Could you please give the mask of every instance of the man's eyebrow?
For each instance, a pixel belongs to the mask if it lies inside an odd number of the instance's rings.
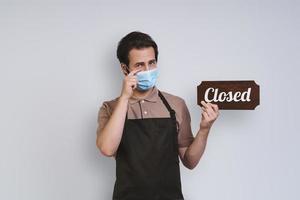
[[[153,59],[148,62],[153,62],[154,61],[155,63],[156,59]]]
[[[135,63],[135,65],[140,64],[144,64],[144,62],[139,62]]]
[[[133,65],[141,64],[144,64],[146,62],[138,62]],[[156,59],[152,59],[152,60],[147,61],[150,62],[154,62],[152,61],[156,62]]]

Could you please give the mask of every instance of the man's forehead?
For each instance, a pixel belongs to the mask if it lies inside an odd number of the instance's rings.
[[[129,55],[130,61],[131,59],[134,60],[140,60],[144,61],[145,59],[152,60],[154,57],[155,59],[155,53],[153,47],[147,47],[145,48],[139,49],[133,48],[135,49],[130,50]]]

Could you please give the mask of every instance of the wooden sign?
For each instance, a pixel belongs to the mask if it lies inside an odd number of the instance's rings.
[[[240,81],[202,81],[200,85],[197,86],[197,104],[202,106],[201,101],[209,102],[218,105],[219,109],[236,110],[254,110],[257,105],[259,105],[259,86],[252,80],[244,80]]]

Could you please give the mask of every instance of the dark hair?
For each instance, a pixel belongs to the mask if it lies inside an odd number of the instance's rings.
[[[117,58],[119,59],[120,63],[123,63],[127,65],[128,67],[129,63],[129,51],[135,48],[137,49],[141,49],[147,47],[153,47],[155,52],[155,58],[157,62],[158,56],[158,50],[157,45],[155,42],[148,34],[137,31],[133,31],[125,36],[119,41],[117,49]]]

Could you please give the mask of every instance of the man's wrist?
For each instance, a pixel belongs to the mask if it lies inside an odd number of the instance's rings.
[[[198,134],[199,134],[204,137],[208,137],[209,131],[210,131],[210,127],[206,127],[200,126],[200,128]]]
[[[128,102],[129,100],[129,98],[125,96],[121,95],[119,98],[119,101],[124,102]]]

